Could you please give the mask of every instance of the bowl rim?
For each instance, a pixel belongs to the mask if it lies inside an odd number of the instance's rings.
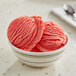
[[[49,55],[58,53],[63,52],[65,48],[69,45],[70,39],[69,41],[69,36],[66,34],[68,38],[68,40],[66,44],[62,47],[54,51],[46,52],[35,52],[25,51],[16,47],[8,40],[8,42],[13,49],[17,52],[19,52],[23,54],[34,55],[39,55],[37,56],[45,55]]]

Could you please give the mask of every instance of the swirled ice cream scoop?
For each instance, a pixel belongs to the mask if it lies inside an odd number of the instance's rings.
[[[49,21],[43,22],[40,16],[33,16],[31,17],[25,16],[17,18],[11,22],[8,28],[7,35],[10,42],[15,46],[20,49],[24,50],[24,51],[39,52],[44,52],[53,51],[62,47],[67,43],[67,39],[68,39],[65,33],[64,34],[64,30],[58,25],[53,22]]]
[[[44,28],[43,21],[42,22],[41,17],[37,16],[30,17],[26,16],[22,17],[20,17],[15,19],[15,20],[11,22],[8,28],[7,34],[8,38],[13,45],[21,49],[31,51],[29,50],[33,49],[40,40],[42,36]]]
[[[65,33],[64,32],[64,31],[60,26],[53,22],[50,21],[44,22],[45,29],[44,30],[43,35],[41,39],[37,45],[35,46],[42,51],[46,51],[44,52],[48,51],[52,51],[60,48],[64,46],[67,42],[67,37]]]

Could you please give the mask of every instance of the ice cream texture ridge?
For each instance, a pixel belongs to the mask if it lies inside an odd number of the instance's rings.
[[[16,47],[25,51],[36,52],[47,52],[54,51],[66,45],[66,44],[68,40],[68,38],[63,29],[57,24],[51,21],[46,21],[44,22],[40,16],[30,16],[32,17],[25,16],[21,16],[23,17],[19,17],[13,20],[9,25],[7,32],[7,36],[10,42]]]

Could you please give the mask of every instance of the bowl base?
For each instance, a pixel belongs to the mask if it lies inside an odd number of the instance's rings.
[[[46,63],[31,63],[26,61],[20,60],[19,61],[29,66],[33,67],[37,67],[41,68],[50,66],[54,64],[56,62]]]

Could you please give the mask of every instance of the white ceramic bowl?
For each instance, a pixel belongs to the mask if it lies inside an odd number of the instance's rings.
[[[12,45],[9,41],[9,44],[10,44],[11,48],[12,48],[16,56],[17,56],[18,59],[22,62],[26,64],[34,67],[45,67],[50,65],[59,59],[61,56],[68,44],[68,41],[67,44],[63,47],[57,50],[54,51],[51,51],[51,52],[42,52],[42,53],[38,53],[38,52],[28,52],[28,51],[24,51],[24,50],[22,50],[14,46],[14,45]],[[69,41],[69,40],[68,40]]]

